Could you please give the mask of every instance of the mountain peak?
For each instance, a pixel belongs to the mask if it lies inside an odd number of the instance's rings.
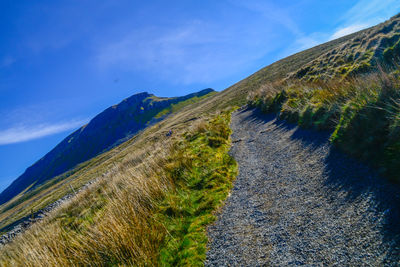
[[[194,97],[201,97],[215,90],[208,88],[198,92],[180,97],[158,97],[147,92],[143,92],[135,94],[108,108],[96,116],[87,124],[83,126],[68,136],[46,155],[30,167],[7,188],[0,195],[0,204],[4,203],[32,185],[31,189],[46,181],[71,169],[78,164],[83,162],[109,149],[125,140],[147,126],[158,113],[172,105]]]

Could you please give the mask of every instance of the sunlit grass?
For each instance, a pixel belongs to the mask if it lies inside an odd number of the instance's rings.
[[[193,125],[190,131],[172,138],[168,138],[144,149],[130,154],[115,164],[108,174],[87,189],[78,194],[74,199],[55,212],[52,216],[35,225],[12,243],[5,246],[1,251],[0,261],[3,266],[60,266],[89,265],[93,266],[114,265],[171,265],[180,264],[201,265],[205,257],[207,238],[205,232],[206,226],[215,219],[213,214],[222,204],[230,189],[237,170],[235,161],[228,155],[230,131],[229,127],[230,111],[215,116],[209,121],[200,120]]]
[[[400,81],[396,72],[390,75],[380,71],[370,74],[344,80],[335,80],[328,82],[309,83],[293,82],[289,84],[267,84],[249,95],[248,100],[250,105],[258,107],[265,112],[273,112],[279,114],[280,118],[307,128],[312,128],[332,131],[331,141],[344,151],[363,160],[368,161],[379,168],[389,177],[399,182],[400,177],[397,171],[400,161],[399,107],[400,99]]]
[[[215,220],[214,212],[221,207],[230,190],[237,171],[237,165],[233,158],[228,154],[230,133],[229,124],[229,113],[225,112],[207,123],[197,124],[193,130],[185,134],[185,138],[181,142],[177,143],[172,155],[172,160],[166,166],[167,173],[174,185],[174,189],[166,194],[165,199],[161,202],[157,216],[158,220],[164,222],[168,233],[161,250],[160,259],[162,265],[171,266],[202,266],[206,256],[207,244],[206,226]]]

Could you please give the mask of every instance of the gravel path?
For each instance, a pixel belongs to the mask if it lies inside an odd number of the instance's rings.
[[[400,266],[400,214],[400,188],[384,182],[372,170],[340,153],[330,146],[328,140],[329,135],[325,133],[303,130],[276,120],[275,117],[262,115],[254,110],[244,110],[233,113],[231,126],[233,130],[231,153],[239,163],[239,174],[231,194],[216,223],[209,227],[208,232],[210,238],[206,266],[277,266],[298,265],[319,266],[332,265],[343,266]]]

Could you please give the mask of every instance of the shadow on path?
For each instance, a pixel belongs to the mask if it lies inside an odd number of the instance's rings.
[[[325,186],[331,190],[346,192],[348,201],[352,201],[361,196],[367,196],[372,200],[370,205],[375,205],[375,209],[383,214],[383,227],[382,231],[384,236],[385,242],[394,242],[398,245],[390,247],[395,247],[397,251],[388,252],[389,255],[393,253],[398,254],[400,251],[398,251],[400,243],[400,185],[392,183],[379,175],[377,170],[343,153],[329,143],[330,132],[303,129],[294,124],[281,120],[274,114],[264,114],[257,110],[253,110],[252,114],[249,118],[250,121],[261,124],[271,124],[280,129],[287,131],[292,131],[291,139],[295,141],[299,141],[305,146],[312,150],[321,149],[329,149],[327,156],[324,158],[326,179]],[[239,112],[244,112],[249,111],[249,109],[245,109]]]

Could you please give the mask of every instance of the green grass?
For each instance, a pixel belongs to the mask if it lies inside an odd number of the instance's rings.
[[[151,172],[138,175],[137,166],[143,164],[143,156],[139,155],[125,168],[119,169],[127,160],[141,151],[159,149],[156,154],[166,151],[165,140],[174,138],[179,133],[186,132],[189,124],[199,118],[230,106],[240,106],[245,104],[248,93],[272,82],[285,80],[298,74],[306,80],[321,80],[335,73],[345,74],[355,69],[373,66],[374,59],[380,56],[391,59],[388,53],[395,52],[398,39],[392,26],[398,21],[397,17],[378,26],[331,41],[280,60],[260,70],[225,90],[195,103],[176,107],[177,112],[173,112],[164,120],[144,130],[132,139],[82,165],[64,178],[48,184],[25,199],[17,198],[1,206],[0,222],[4,225],[30,213],[31,207],[38,208],[70,192],[69,185],[78,188],[88,181],[103,175],[107,177],[99,192],[88,190],[77,200],[73,200],[74,207],[69,207],[60,214],[54,215],[51,225],[40,224],[43,230],[37,229],[22,235],[21,241],[13,243],[8,260],[24,264],[29,258],[39,266],[44,258],[55,265],[66,265],[86,259],[89,252],[94,255],[93,262],[103,262],[108,259],[115,263],[151,265],[161,261],[165,264],[199,263],[205,247],[204,224],[214,220],[209,210],[194,216],[202,202],[207,207],[207,202],[188,194],[189,190],[198,196],[203,192],[207,201],[208,191],[200,187],[209,182],[202,178],[200,169],[185,163],[185,171],[176,178],[173,169],[166,170],[177,182],[174,191],[167,191],[168,198],[162,198],[167,187],[163,185],[162,190],[149,190],[159,184],[158,175]],[[368,144],[383,143],[380,162],[385,162],[386,172],[395,171],[399,165],[400,133],[399,105],[396,96],[381,97],[380,89],[374,90],[367,84],[361,88],[346,86],[337,87],[338,91],[331,92],[329,87],[321,83],[318,91],[313,85],[304,90],[296,82],[291,88],[284,86],[272,91],[277,97],[263,97],[254,102],[266,111],[280,112],[283,107],[282,115],[307,127],[335,130],[341,122],[334,141],[352,150],[351,154],[362,154],[359,148],[344,144],[354,142],[350,135],[353,131],[361,131],[375,126],[363,120],[362,116],[371,116],[369,110],[376,110],[376,105],[386,104],[378,107],[387,111],[373,116],[383,125],[383,131],[376,134],[385,138],[373,138]],[[207,144],[208,155],[226,148],[223,139],[210,133],[215,130],[207,130],[196,135],[190,134],[177,148],[188,148],[187,154],[196,163],[209,162],[200,154],[194,154],[195,148]],[[153,217],[153,205],[138,213],[135,205],[153,197],[158,201],[157,219],[162,219],[166,226],[159,228]],[[125,181],[117,193],[109,192],[114,175]],[[375,42],[383,44],[386,39],[386,56],[373,46],[366,48]],[[183,177],[199,178],[199,189],[193,188]],[[156,171],[164,171],[165,164],[158,165],[151,161],[148,166],[155,166]],[[222,187],[220,195],[214,197],[222,199],[227,190]],[[358,106],[365,97],[369,104]],[[181,211],[179,217],[169,211]],[[165,137],[171,129],[173,133],[172,137]],[[185,253],[175,253],[181,247]],[[177,218],[184,218],[184,223],[179,222]],[[132,181],[137,182],[137,186],[132,186]],[[202,168],[215,168],[211,165]],[[386,34],[380,35],[384,28]],[[218,208],[219,203],[211,206]],[[371,90],[377,94],[368,94]],[[156,102],[161,99],[153,97]],[[61,228],[64,232],[58,235]],[[163,229],[170,231],[164,234]],[[117,169],[115,173],[109,171]]]
[[[397,59],[398,61],[398,56],[400,53],[400,34],[396,34],[392,36],[394,37],[388,40],[388,42],[389,46],[391,43],[392,45],[386,48],[383,53],[383,56],[386,62],[390,64],[392,63],[393,64]],[[399,40],[393,44],[394,40],[398,39],[396,40]]]
[[[374,69],[378,66],[384,64],[392,64],[399,61],[395,54],[399,52],[399,41],[400,36],[398,33],[400,29],[399,15],[389,20],[374,27],[369,28],[353,35],[341,44],[324,53],[320,56],[308,62],[295,71],[287,75],[291,79],[299,79],[308,82],[323,80],[329,80],[333,78],[353,77],[360,74],[367,73]]]
[[[163,266],[202,266],[205,259],[207,242],[206,227],[216,219],[214,214],[222,205],[232,187],[232,183],[237,173],[237,164],[228,153],[230,146],[230,135],[231,131],[229,127],[230,112],[224,112],[208,122],[200,124],[192,131],[184,134],[182,140],[175,143],[171,150],[171,154],[167,159],[163,170],[172,183],[172,189],[168,191],[152,212],[158,223],[162,225],[169,232],[165,236],[165,240],[160,248],[159,264]],[[100,186],[95,195],[91,194],[83,198],[79,206],[72,206],[51,220],[58,221],[63,229],[70,236],[82,235],[87,231],[103,211],[107,201],[106,193]],[[119,260],[114,263],[124,263]]]
[[[105,163],[109,160],[120,150],[122,150],[133,142],[128,142],[127,144],[123,144],[112,152],[104,152],[97,156],[76,166],[72,169],[51,179],[38,186],[33,189],[25,191],[13,199],[0,206],[0,232],[6,232],[13,222],[30,215],[32,211],[35,212],[62,197],[66,194],[71,193],[70,185],[75,188],[79,188],[92,179],[104,173],[109,169],[112,162]],[[200,102],[217,93],[215,91],[200,97],[196,96],[170,105],[166,108],[161,107],[143,111],[143,112],[131,118],[136,121],[143,123],[150,122],[153,117],[163,112],[163,115],[175,113],[181,110],[187,106],[195,104]],[[161,98],[154,96],[150,96],[150,104],[154,102],[159,102],[167,98]],[[163,116],[158,116],[157,119],[159,119]]]
[[[114,166],[107,178],[99,181],[90,188],[80,193],[68,204],[62,207],[41,223],[36,224],[15,241],[5,247],[0,256],[0,266],[22,266],[26,265],[39,266],[73,266],[89,264],[95,266],[194,266],[203,265],[207,248],[206,226],[215,220],[215,214],[223,204],[231,188],[237,173],[237,164],[228,153],[230,145],[230,111],[225,111],[206,120],[198,120],[183,132],[163,140],[164,146],[148,147],[146,151],[132,151]]]
[[[142,139],[151,139],[152,143],[161,138],[169,129],[183,128],[186,127],[184,121],[220,110],[230,106],[240,106],[246,103],[246,97],[249,92],[258,88],[265,83],[285,78],[290,73],[296,71],[304,65],[309,63],[322,55],[354,38],[358,34],[352,34],[301,52],[278,61],[262,69],[245,79],[233,85],[227,89],[219,93],[211,94],[209,98],[199,100],[198,102],[184,106],[176,106],[175,110],[179,110],[175,115],[163,122],[159,123],[151,129],[144,131],[140,136],[140,142],[143,147],[150,141],[143,142]],[[54,178],[54,180],[47,183],[30,194],[26,194],[22,199],[20,196],[0,206],[0,227],[3,227],[29,214],[32,209],[36,210],[43,207],[70,192],[69,185],[71,182],[76,189],[88,181],[97,177],[105,172],[118,161],[125,156],[121,151],[128,147],[128,150],[139,149],[135,144],[135,139],[122,144],[111,151],[104,153],[89,161],[83,163],[70,172],[66,173]],[[162,98],[155,97],[151,97],[152,101],[158,102]],[[171,111],[167,109],[161,112],[167,113]],[[43,196],[47,199],[42,201]]]
[[[328,130],[332,132],[330,140],[345,152],[362,160],[367,161],[378,168],[391,179],[400,183],[400,175],[397,170],[400,164],[400,80],[397,74],[388,75],[382,72],[378,72],[361,78],[342,81],[332,81],[328,83],[293,83],[289,85],[280,84],[265,86],[256,92],[249,95],[249,104],[259,108],[266,113],[271,112],[278,113],[280,118],[307,128],[312,128],[320,130]]]
[[[212,92],[205,95],[198,97],[199,96],[195,96],[189,99],[173,104],[166,108],[162,110],[157,114],[153,117],[157,119],[160,118],[161,118],[166,115],[177,112],[188,105],[196,103],[208,97],[216,94],[218,92]]]
[[[185,134],[184,140],[178,143],[167,167],[167,172],[170,178],[174,183],[174,190],[169,192],[161,203],[157,215],[158,220],[164,223],[168,233],[160,254],[160,262],[162,266],[203,266],[206,254],[207,246],[206,226],[216,219],[214,214],[222,205],[232,187],[232,183],[237,173],[237,166],[235,161],[228,153],[230,145],[229,139],[230,133],[229,125],[230,113],[224,112],[194,132]]]

